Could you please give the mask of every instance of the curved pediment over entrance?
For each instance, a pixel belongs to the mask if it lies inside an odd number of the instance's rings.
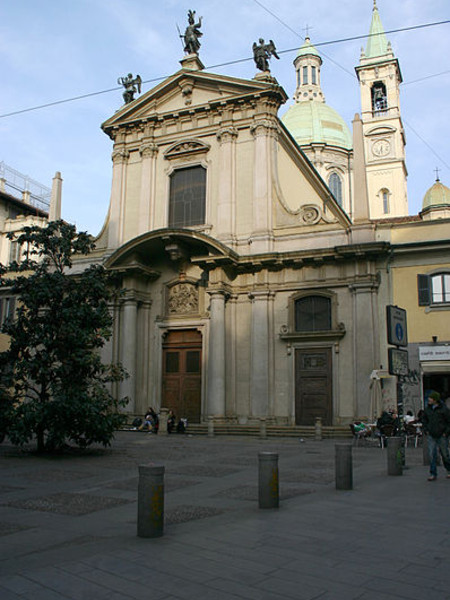
[[[238,260],[238,255],[225,245],[201,232],[181,229],[162,229],[146,233],[131,240],[115,251],[107,260],[105,264],[106,268],[115,270],[139,265],[144,268],[151,268],[162,261],[178,261],[182,260],[192,262],[200,261],[204,264],[210,261],[215,264],[219,262],[225,264],[235,264]]]

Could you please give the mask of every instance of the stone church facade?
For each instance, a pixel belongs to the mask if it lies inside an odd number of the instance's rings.
[[[264,416],[270,424],[313,425],[318,416],[324,425],[345,423],[370,412],[369,375],[380,364],[380,298],[385,293],[379,267],[389,250],[386,242],[377,242],[364,205],[357,223],[352,222],[278,116],[278,109],[288,98],[270,72],[259,73],[252,81],[206,73],[197,54],[181,60],[182,68],[150,91],[125,105],[102,126],[113,142],[113,178],[109,212],[94,257],[119,274],[123,292],[115,306],[115,328],[113,340],[105,350],[105,359],[121,360],[130,375],[114,393],[129,397],[129,413],[140,414],[150,405],[171,409],[195,423],[212,416],[218,421],[252,423]]]
[[[421,233],[414,224],[426,216],[407,217],[405,143],[399,105],[400,68],[384,35],[375,3],[371,28],[372,36],[357,68],[361,91],[362,113],[354,118],[352,135],[336,112],[326,107],[320,88],[320,57],[308,39],[294,61],[297,78],[296,103],[281,120],[277,113],[288,97],[267,69],[249,80],[206,73],[197,53],[188,54],[181,62],[181,69],[142,96],[127,103],[101,126],[112,141],[113,174],[109,211],[90,261],[98,261],[117,274],[121,289],[114,306],[114,334],[104,351],[104,360],[120,361],[131,375],[113,390],[114,395],[129,397],[128,413],[141,414],[150,406],[169,409],[192,422],[255,423],[264,417],[269,424],[313,426],[319,416],[325,426],[346,424],[357,418],[373,419],[380,406],[375,406],[370,384],[383,378],[383,401],[396,404],[396,378],[387,376],[386,305],[399,301],[392,279],[398,260],[404,261],[412,237]],[[407,239],[395,234],[400,223],[411,223]]]

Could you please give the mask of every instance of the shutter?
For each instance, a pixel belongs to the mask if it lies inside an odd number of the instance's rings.
[[[417,277],[418,287],[418,302],[419,306],[427,306],[431,304],[431,296],[430,289],[431,285],[430,276],[426,275],[419,274]]]

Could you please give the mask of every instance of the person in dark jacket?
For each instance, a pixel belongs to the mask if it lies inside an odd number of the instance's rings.
[[[450,411],[445,404],[442,403],[438,392],[432,392],[429,397],[428,404],[425,409],[422,419],[423,427],[428,439],[428,448],[430,459],[430,475],[427,481],[433,481],[437,479],[437,453],[439,449],[442,458],[443,464],[447,472],[447,478],[450,478],[450,459],[448,447],[448,437],[450,434]]]

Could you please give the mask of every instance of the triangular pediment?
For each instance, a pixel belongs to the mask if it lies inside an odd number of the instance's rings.
[[[102,124],[102,128],[107,132],[112,128],[117,126],[163,116],[184,111],[200,110],[205,107],[231,102],[259,97],[266,94],[276,94],[279,98],[280,105],[286,101],[287,97],[283,89],[277,84],[275,80],[267,81],[248,80],[186,69],[182,69],[130,103],[123,106],[111,117]]]

